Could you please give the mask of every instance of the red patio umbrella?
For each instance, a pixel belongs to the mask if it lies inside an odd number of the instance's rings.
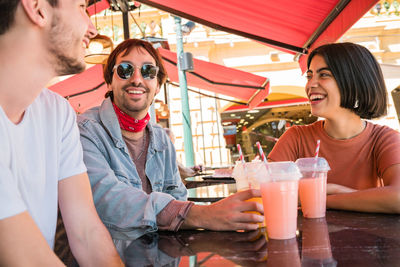
[[[379,1],[377,0],[290,0],[276,0],[272,1],[264,0],[225,0],[221,1],[211,0],[139,0],[138,2],[151,6],[219,30],[235,34],[265,43],[292,54],[302,54],[324,43],[335,42],[359,19]],[[304,72],[306,56],[301,56],[300,65]]]
[[[194,72],[186,72],[187,80],[189,86],[206,90],[227,96],[230,96],[246,102],[249,108],[252,109],[265,99],[269,92],[269,79],[247,72],[227,67],[217,64],[193,58]],[[169,81],[175,83],[179,83],[177,64],[177,57],[176,53],[170,51],[162,48],[158,48],[163,60],[164,64],[167,69],[168,77]]]
[[[108,1],[106,0],[92,0],[94,1],[89,1],[89,6],[88,4],[87,10],[90,16],[94,15],[110,7],[110,5]]]
[[[108,89],[104,82],[103,75],[102,65],[96,65],[83,72],[70,77],[49,87],[49,89],[58,93],[62,96],[68,99],[69,102],[76,112],[81,113],[92,107],[100,105],[103,100],[104,100],[104,96]]]

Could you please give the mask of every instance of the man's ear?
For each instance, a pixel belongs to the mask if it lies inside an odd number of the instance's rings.
[[[156,95],[160,92],[160,88],[161,89],[159,85],[157,85],[157,89],[155,91],[155,95]]]
[[[49,18],[48,9],[51,5],[45,0],[20,0],[22,6],[25,13],[32,23],[37,25],[40,27],[44,27],[48,22]]]

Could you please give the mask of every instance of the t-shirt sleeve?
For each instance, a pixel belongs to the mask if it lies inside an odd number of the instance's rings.
[[[375,151],[377,160],[378,176],[381,177],[387,168],[395,164],[400,164],[400,133],[385,126],[385,130],[383,134],[379,136],[379,138],[376,144]]]
[[[291,127],[279,138],[278,142],[277,142],[272,150],[267,157],[269,161],[294,161],[298,158],[299,152],[298,142],[300,137],[295,127]]]
[[[65,119],[62,128],[62,135],[60,155],[60,169],[59,180],[79,174],[86,172],[86,168],[83,161],[83,155],[82,146],[80,140],[80,136],[76,121],[76,115],[74,111],[66,101],[65,114]]]
[[[11,171],[7,168],[0,164],[0,220],[16,215],[26,210],[26,206],[20,194],[16,183]]]

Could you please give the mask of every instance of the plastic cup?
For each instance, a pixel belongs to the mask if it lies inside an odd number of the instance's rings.
[[[296,161],[296,163],[301,172],[303,177],[299,180],[299,193],[301,205],[302,212],[304,217],[309,218],[320,218],[325,216],[326,210],[326,195],[327,173],[330,169],[328,162],[322,157],[316,158],[301,158]]]
[[[337,262],[333,259],[330,242],[328,229],[327,224],[325,218],[306,219],[307,218],[302,221],[302,266],[326,266],[333,267],[337,265]]]
[[[244,163],[238,162],[235,166],[232,175],[236,183],[236,187],[238,192],[246,190],[252,188],[257,189],[261,189],[257,177],[259,176],[266,175],[267,171],[266,167],[264,163],[260,161],[256,161],[254,162],[250,162]],[[245,201],[252,201],[260,203],[262,206],[263,202],[261,197],[257,197],[255,198],[251,198]],[[259,228],[265,227],[265,220],[263,223],[259,223]],[[249,211],[245,213],[254,213],[259,214],[261,213],[253,211]]]
[[[264,210],[265,219],[268,237],[270,239],[290,239],[296,237],[297,221],[298,191],[298,180],[301,176],[301,174],[294,162],[272,162],[274,163],[267,163],[268,171],[267,175],[258,178],[260,185],[261,192]]]
[[[244,166],[247,164],[239,161],[237,161],[234,168],[232,172],[232,176],[235,180],[236,184],[236,188],[238,192],[241,191],[243,191],[249,188],[250,186],[247,177],[245,169],[248,169]]]

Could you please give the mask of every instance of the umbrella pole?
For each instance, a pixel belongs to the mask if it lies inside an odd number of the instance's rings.
[[[181,26],[181,17],[174,17],[176,26],[177,52],[177,59],[179,78],[179,83],[181,91],[181,98],[183,121],[184,143],[185,158],[186,160],[186,166],[194,166],[194,154],[192,136],[191,124],[189,104],[188,97],[188,93],[186,76],[185,72],[181,69],[180,60],[183,56],[183,46]]]

